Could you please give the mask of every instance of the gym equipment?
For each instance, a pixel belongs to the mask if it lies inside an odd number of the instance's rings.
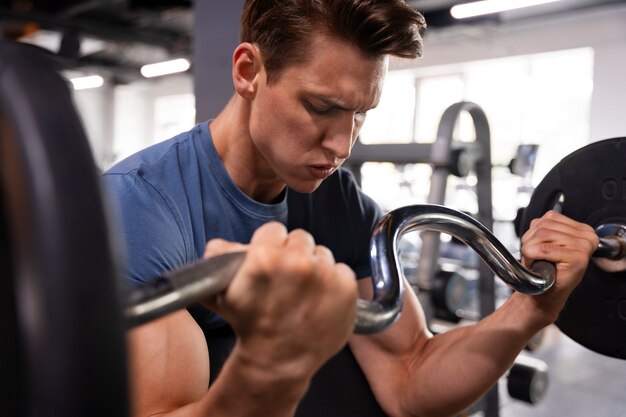
[[[11,272],[0,277],[0,293],[10,301],[2,304],[2,328],[8,330],[0,346],[4,364],[12,368],[8,374],[1,373],[7,388],[0,392],[0,403],[9,405],[9,416],[123,416],[127,414],[127,383],[123,323],[116,285],[116,262],[96,171],[86,137],[66,83],[55,71],[59,69],[52,56],[33,46],[0,42],[0,196],[3,230],[2,237],[2,270]]]
[[[564,215],[592,226],[601,238],[601,242],[586,272],[582,283],[575,289],[556,322],[561,331],[580,344],[596,352],[616,358],[626,359],[626,225],[626,172],[623,165],[626,160],[626,138],[614,138],[593,143],[578,150],[566,157],[553,168],[538,185],[528,205],[523,211],[520,231],[522,235],[530,226],[531,220],[540,216],[558,203],[559,209]]]
[[[519,355],[509,370],[507,376],[507,391],[511,397],[534,405],[540,402],[545,396],[549,385],[548,368],[546,363],[538,359],[522,355]]]
[[[535,334],[529,341],[526,345],[524,349],[530,352],[533,352],[539,349],[542,345],[544,341],[546,332],[545,328]]]
[[[509,171],[513,174],[522,177],[527,177],[531,175],[535,165],[539,145],[535,144],[522,144],[517,147],[516,155],[513,157],[508,165]]]
[[[433,305],[435,309],[434,313],[434,317],[454,323],[458,323],[464,317],[458,313],[467,308],[470,301],[470,285],[467,279],[458,271],[451,269],[442,269],[438,270],[433,278],[432,288],[430,293]]]
[[[535,295],[545,292],[553,285],[555,277],[549,273],[528,271],[515,259],[495,236],[484,226],[472,217],[461,212],[447,207],[428,204],[401,207],[390,212],[383,216],[375,228],[372,236],[371,251],[373,258],[372,268],[374,274],[398,274],[401,269],[396,255],[397,251],[397,237],[412,231],[423,230],[434,231],[449,234],[472,248],[484,261],[494,273],[513,289],[522,293]]]

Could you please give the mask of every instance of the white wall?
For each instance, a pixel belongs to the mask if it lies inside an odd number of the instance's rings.
[[[617,5],[600,10],[573,13],[555,18],[548,17],[520,22],[511,22],[505,25],[492,24],[478,27],[474,26],[458,27],[444,31],[426,31],[424,56],[418,60],[394,62],[392,68],[425,67],[436,66],[501,57],[536,53],[583,47],[593,47],[595,52],[594,85],[591,108],[590,141],[626,135],[626,6]]]
[[[114,162],[144,147],[166,138],[156,138],[154,132],[154,105],[157,98],[171,95],[188,94],[194,94],[193,80],[190,73],[187,73],[139,81],[126,85],[113,86],[107,83],[102,88],[74,91],[74,99],[86,129],[90,141],[96,164],[103,169],[107,168]],[[173,113],[178,110],[172,109]]]
[[[622,43],[608,43],[604,45],[598,45],[595,50],[594,86],[592,98],[591,117],[591,140],[597,140],[620,136],[626,136],[626,36],[622,35]],[[622,29],[626,26],[626,15],[622,15],[623,22]]]
[[[109,159],[110,151],[113,145],[114,105],[113,95],[115,90],[110,86],[106,85],[98,89],[83,90],[74,92],[74,101],[80,115],[90,143],[94,159],[98,166],[102,166],[103,162]]]
[[[113,160],[118,160],[135,152],[140,149],[167,138],[163,137],[156,137],[154,114],[154,106],[157,98],[166,96],[184,94],[193,94],[194,87],[191,74],[186,73],[181,75],[166,76],[116,87],[115,92],[115,115],[113,147]],[[172,113],[180,110],[173,108]]]

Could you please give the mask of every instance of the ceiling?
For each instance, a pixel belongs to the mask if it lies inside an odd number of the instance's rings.
[[[139,69],[142,65],[180,57],[191,58],[191,43],[193,23],[192,0],[0,0],[0,23],[4,37],[37,44],[57,53],[68,69],[105,72],[113,83],[127,83],[139,78]],[[455,21],[449,14],[450,7],[467,1],[441,0],[405,0],[414,8],[424,13],[428,26],[428,31],[438,31],[452,26],[476,24],[486,21],[502,23],[542,16],[568,13],[626,2],[626,0],[561,0],[548,4],[462,21]]]
[[[0,22],[5,38],[23,41],[39,45],[57,53],[68,69],[105,72],[114,83],[126,83],[140,77],[139,69],[142,65],[180,57],[190,58],[193,17],[191,0],[0,0]]]
[[[619,3],[626,4],[626,0],[554,0],[554,2],[500,13],[496,14],[464,20],[457,20],[452,17],[450,13],[450,8],[455,5],[471,2],[475,0],[467,0],[463,1],[453,0],[406,0],[407,3],[424,14],[429,29],[435,29],[436,30],[452,26],[474,24],[485,22],[496,22],[502,24],[509,22],[535,18],[560,15],[578,12],[585,10],[602,8]]]

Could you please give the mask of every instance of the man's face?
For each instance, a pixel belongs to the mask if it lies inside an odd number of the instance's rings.
[[[253,142],[263,159],[264,175],[275,176],[294,190],[301,192],[312,192],[348,158],[364,120],[367,111],[378,104],[386,71],[386,58],[367,58],[355,47],[345,42],[323,35],[316,35],[312,41],[309,61],[305,63],[293,65],[285,69],[276,82],[267,86],[265,73],[260,74],[257,93],[251,103],[250,134]]]

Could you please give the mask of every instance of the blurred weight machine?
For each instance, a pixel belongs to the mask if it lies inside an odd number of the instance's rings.
[[[470,102],[458,102],[447,108],[442,116],[438,127],[436,140],[430,143],[380,144],[364,144],[357,142],[347,163],[359,183],[361,183],[361,168],[365,162],[388,162],[403,166],[407,164],[429,164],[433,169],[426,203],[444,205],[449,175],[463,178],[472,173],[477,177],[473,192],[476,199],[477,212],[468,213],[492,231],[494,224],[492,198],[492,173],[490,131],[485,113],[477,104]],[[424,309],[429,327],[433,333],[439,333],[459,324],[463,319],[478,320],[492,313],[502,300],[510,296],[510,290],[495,279],[492,272],[470,248],[452,238],[447,240],[435,232],[421,232],[417,241],[401,240],[399,249],[400,257],[404,273]],[[509,394],[512,398],[535,404],[541,400],[547,388],[547,365],[532,357],[520,355],[507,374],[507,386]],[[516,175],[529,177],[537,150],[536,145],[522,145],[508,167]],[[480,411],[486,417],[498,417],[500,410],[498,385],[467,411],[467,415]],[[458,119],[462,112],[467,112],[473,121],[476,139],[472,142],[461,142],[453,138]]]

